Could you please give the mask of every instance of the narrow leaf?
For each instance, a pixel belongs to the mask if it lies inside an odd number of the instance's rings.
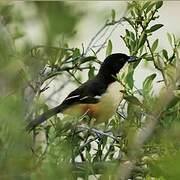
[[[112,20],[114,23],[115,19],[116,14],[114,9],[112,9],[111,14]]]
[[[124,30],[126,31],[126,36],[130,36],[130,33],[128,29]]]
[[[129,102],[135,105],[142,106],[142,103],[138,100],[139,99],[134,96],[125,96],[124,99]]]
[[[152,87],[152,83],[156,76],[156,74],[153,74],[149,76],[144,80],[143,85],[143,92],[145,92],[145,94],[146,94],[151,91]]]
[[[158,1],[156,4],[156,9],[162,8],[160,7],[163,5],[163,1]]]
[[[129,31],[130,35],[130,37],[134,40],[135,40],[135,36],[133,32],[131,31]]]
[[[77,48],[76,48],[73,53],[72,57],[74,58],[80,56],[80,50]]]
[[[168,58],[168,54],[166,50],[164,49],[162,51],[163,55],[167,60]]]
[[[146,9],[151,3],[151,1],[147,1],[147,3],[146,1],[142,8],[142,10]]]
[[[110,39],[108,42],[108,45],[106,51],[106,56],[110,55],[112,52],[112,43]]]
[[[149,29],[149,32],[153,32],[156,31],[162,27],[163,27],[163,24],[157,24],[153,26]]]
[[[90,79],[92,79],[95,75],[94,71],[95,73],[95,67],[91,67],[88,73],[89,80]]]
[[[153,44],[151,49],[153,53],[155,51],[158,45],[159,40],[157,39],[156,39]]]
[[[144,44],[146,40],[147,36],[145,32],[143,32],[140,37],[138,44],[138,48],[140,48],[143,44],[144,46]]]
[[[171,35],[168,33],[167,34],[168,40],[171,46],[172,46],[172,41],[173,43]]]
[[[125,81],[129,88],[132,89],[134,85],[134,81],[133,76],[134,71],[129,71],[127,75],[126,76]]]
[[[153,7],[155,4],[156,3],[153,3],[149,5],[146,10],[146,14],[150,11],[152,11]]]

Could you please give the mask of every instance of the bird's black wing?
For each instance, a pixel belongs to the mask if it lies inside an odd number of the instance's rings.
[[[70,105],[75,104],[94,104],[99,102],[101,98],[102,94],[104,94],[106,90],[107,87],[100,83],[99,82],[97,79],[93,79],[83,84],[78,88],[69,94],[65,99],[62,104],[66,104]]]

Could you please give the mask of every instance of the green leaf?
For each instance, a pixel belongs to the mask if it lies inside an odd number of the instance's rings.
[[[158,1],[156,4],[156,9],[162,8],[160,7],[163,5],[163,1]]]
[[[108,45],[106,51],[106,56],[109,56],[112,52],[112,43],[110,39],[108,42]]]
[[[133,75],[134,71],[131,70],[131,72],[130,70],[126,76],[125,81],[129,88],[132,89],[134,84]]]
[[[95,67],[91,67],[89,70],[88,75],[89,79],[91,79],[95,76],[94,71],[95,73]]]
[[[171,46],[172,46],[173,41],[171,36],[168,32],[167,34],[168,40]]]
[[[131,16],[134,17],[135,17],[135,14],[133,10],[131,10]]]
[[[149,55],[144,58],[148,61],[152,61],[153,60],[152,56],[149,56]]]
[[[174,34],[172,34],[174,44],[176,44],[176,39]]]
[[[156,39],[153,44],[151,49],[153,53],[155,51],[158,45],[159,40],[157,39]]]
[[[124,37],[127,39],[125,40],[132,41],[134,42],[134,40],[129,36]]]
[[[168,53],[164,48],[162,51],[163,56],[167,59],[168,59]]]
[[[136,45],[136,42],[131,40],[130,42],[129,40],[130,52],[131,52],[135,49]]]
[[[136,4],[135,8],[135,12],[137,16],[140,16],[141,14],[141,12],[137,4]]]
[[[129,102],[135,105],[141,106],[142,108],[142,103],[138,100],[139,99],[134,96],[124,96],[124,99]]]
[[[144,45],[144,44],[146,40],[147,36],[145,32],[143,32],[140,37],[138,44],[138,48],[139,48]]]
[[[147,53],[142,54],[139,58],[142,59],[146,59],[147,55]]]
[[[116,21],[115,20],[115,18],[116,14],[114,9],[113,8],[111,12],[112,22]]]
[[[126,34],[125,38],[126,44],[130,51],[133,49],[134,49],[135,45],[135,37],[133,33],[134,32],[128,31],[130,30],[126,29]]]
[[[154,74],[151,75],[146,78],[143,83],[143,90],[144,94],[148,94],[152,89],[152,83],[156,76],[155,72]]]
[[[91,155],[88,150],[87,152],[86,150],[86,157],[89,162],[91,162]]]
[[[153,3],[149,5],[146,10],[146,14],[150,11],[154,10],[153,9],[153,5],[154,7],[155,3]]]
[[[162,24],[157,24],[153,26],[148,30],[148,33],[150,33],[158,30],[159,29],[165,25]]]
[[[151,1],[147,1],[147,3],[146,1],[142,8],[142,10],[146,9],[151,3]]]
[[[130,36],[130,33],[128,29],[124,30],[126,31],[126,36]]]
[[[134,40],[135,40],[135,36],[133,32],[131,31],[129,31],[130,35],[130,37]]]
[[[77,48],[76,47],[73,53],[72,58],[79,57],[80,55],[80,50]]]
[[[167,107],[167,109],[174,107],[180,100],[180,98],[178,97],[174,97],[169,103]]]

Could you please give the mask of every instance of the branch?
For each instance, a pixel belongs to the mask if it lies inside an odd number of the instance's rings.
[[[104,23],[106,24],[102,26],[104,27],[101,27],[99,31],[93,36],[88,45],[86,49],[84,54],[87,55],[87,54],[91,49],[94,45],[98,41],[105,35],[107,31],[106,32],[106,28],[110,28],[108,27],[111,26],[122,23],[122,22],[126,20],[124,18],[120,18],[118,21],[114,21],[109,23],[108,22]],[[105,30],[105,33],[104,31],[103,35],[100,36],[100,38],[97,37]],[[99,38],[98,39],[98,40],[95,39]]]
[[[112,29],[110,33],[102,44],[96,52],[97,55],[98,51],[99,53],[101,49],[105,47],[104,46],[107,42],[110,37],[114,31],[118,26],[120,24],[116,24],[116,26]]]

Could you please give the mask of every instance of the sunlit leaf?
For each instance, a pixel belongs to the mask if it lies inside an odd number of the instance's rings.
[[[110,55],[112,52],[112,43],[110,39],[108,42],[108,43],[106,51],[106,56]]]
[[[171,36],[168,32],[167,34],[168,40],[171,46],[172,46],[173,41]]]
[[[150,92],[152,89],[152,83],[156,76],[156,74],[153,74],[149,76],[144,80],[143,85],[143,92],[145,92],[145,94]]]

